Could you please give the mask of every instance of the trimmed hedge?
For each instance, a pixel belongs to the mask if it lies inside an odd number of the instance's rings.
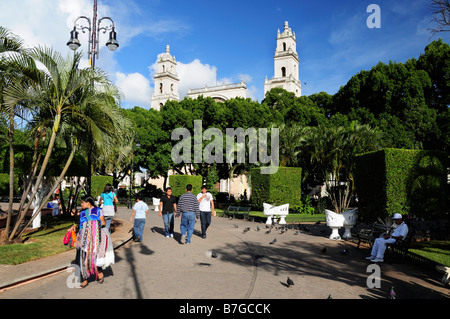
[[[193,187],[193,194],[197,195],[197,194],[201,192],[201,188],[203,181],[202,175],[169,175],[169,184],[172,189],[172,193],[175,197],[179,197],[186,192],[186,186],[190,183]]]
[[[290,203],[290,208],[298,207],[301,203],[301,175],[302,169],[295,167],[279,167],[277,172],[274,174],[260,174],[260,168],[254,168],[250,170],[252,195],[252,205],[258,208],[262,208],[264,203],[279,205]]]
[[[103,193],[105,185],[108,183],[112,185],[113,185],[113,176],[91,176],[91,195],[95,198]]]
[[[355,185],[359,200],[359,206],[361,214],[369,219],[382,218],[398,213],[405,215],[412,214],[416,216],[438,216],[447,212],[448,202],[447,170],[448,159],[447,154],[437,151],[431,151],[396,149],[388,149],[357,155],[355,159]]]

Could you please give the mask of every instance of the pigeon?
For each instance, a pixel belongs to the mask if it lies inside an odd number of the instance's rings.
[[[198,263],[199,266],[211,266],[211,264],[207,263]]]
[[[331,295],[329,295],[327,299],[332,299]]]
[[[218,256],[216,252],[215,254],[214,250],[212,253],[211,251],[211,257],[213,258],[217,258]]]
[[[287,279],[287,284],[289,288],[290,286],[294,285],[294,282],[292,280],[292,278],[291,280],[288,276]]]
[[[238,228],[239,226],[235,224],[234,223],[234,228]]]
[[[297,230],[294,234],[294,235],[298,235],[300,232]]]
[[[272,244],[273,244],[277,242],[277,241],[276,237],[274,240],[269,243]]]
[[[268,234],[272,231],[271,230],[270,228],[269,230],[264,233]]]
[[[250,227],[246,227],[243,231],[243,235],[244,234],[250,230]]]
[[[256,231],[260,231],[260,227],[258,226],[257,225]]]
[[[392,285],[390,290],[388,299],[396,299],[396,294],[394,290],[394,285],[393,287]]]
[[[221,259],[221,255],[218,253],[212,250],[207,250],[209,251],[206,251],[205,255],[208,257],[213,258]]]
[[[325,246],[321,251],[322,254],[325,254],[327,252],[327,248]]]

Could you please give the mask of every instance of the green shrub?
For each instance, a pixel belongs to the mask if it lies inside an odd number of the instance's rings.
[[[9,196],[9,174],[0,173],[0,196]],[[19,192],[18,184],[19,185],[18,177],[15,173],[14,178],[14,193],[16,194],[20,193]]]
[[[172,194],[177,197],[181,196],[182,194],[186,193],[186,186],[190,183],[193,187],[193,194],[197,195],[197,194],[201,192],[201,188],[203,180],[202,176],[200,175],[173,175],[169,176],[169,184],[172,189]]]
[[[109,183],[109,184],[113,185],[113,176],[92,176],[91,179],[91,194],[94,198],[98,196],[102,193],[103,193],[105,185]]]
[[[355,183],[356,189],[359,199],[359,205],[361,214],[370,219],[381,217],[391,216],[395,213],[419,215],[439,215],[445,213],[448,207],[447,190],[447,165],[448,159],[446,154],[441,152],[398,149],[383,149],[383,150],[362,154],[356,156]]]
[[[263,203],[267,203],[276,205],[289,204],[291,209],[302,205],[301,196],[301,168],[293,167],[280,167],[275,174],[260,174],[260,168],[254,168],[250,170],[252,194],[252,205],[262,209]]]

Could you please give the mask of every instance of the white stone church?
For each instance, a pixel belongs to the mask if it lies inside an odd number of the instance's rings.
[[[278,87],[294,93],[297,97],[301,96],[301,84],[299,78],[299,60],[296,48],[297,43],[295,34],[291,29],[286,20],[283,32],[277,31],[277,43],[274,58],[274,76],[271,80],[265,79],[264,88],[264,95],[273,88]],[[178,89],[179,79],[176,68],[177,63],[175,57],[170,54],[170,46],[167,44],[166,52],[160,55],[154,77],[154,92],[151,103],[151,108],[158,110],[169,100],[180,101]],[[217,102],[222,102],[226,100],[238,97],[247,98],[247,88],[245,82],[241,81],[240,83],[230,84],[225,84],[211,87],[197,88],[188,90],[188,97],[194,99],[200,96],[213,98]],[[219,187],[219,192],[226,192],[233,195],[237,198],[245,193],[250,194],[251,192],[246,175],[241,175],[230,179],[220,180]],[[159,188],[163,189],[163,178],[151,179],[151,183]],[[169,171],[168,175],[174,174],[174,171]],[[189,174],[186,169],[186,174]]]
[[[274,57],[274,76],[271,80],[265,79],[264,88],[264,95],[273,88],[278,87],[294,93],[297,97],[301,96],[301,83],[299,79],[299,60],[296,48],[297,43],[295,33],[291,29],[286,21],[284,25],[284,30],[282,33],[278,28],[277,37],[277,44]],[[175,57],[170,54],[170,46],[167,45],[165,53],[159,55],[156,71],[154,77],[154,93],[152,97],[151,106],[152,109],[160,110],[167,100],[171,100],[180,101],[178,89],[179,79],[176,68],[177,64]],[[238,97],[247,98],[247,88],[245,82],[241,81],[240,83],[230,84],[225,84],[211,87],[195,88],[189,90],[187,96],[194,99],[200,96],[213,98],[217,102],[222,102],[226,100]]]

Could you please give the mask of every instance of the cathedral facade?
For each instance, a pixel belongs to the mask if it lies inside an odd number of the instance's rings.
[[[264,85],[264,95],[273,88],[278,87],[294,93],[297,97],[301,96],[301,83],[299,79],[299,60],[296,47],[297,43],[295,33],[291,29],[286,21],[284,25],[284,32],[277,31],[277,44],[274,57],[274,77],[268,81],[267,76]],[[177,63],[175,57],[170,54],[170,46],[167,45],[165,53],[158,55],[157,68],[154,77],[154,91],[151,103],[151,108],[158,110],[169,100],[180,101],[178,89],[179,79],[176,68]],[[226,100],[238,97],[247,98],[247,88],[245,82],[241,81],[240,83],[217,85],[219,86],[189,89],[187,96],[194,99],[201,95],[212,98],[217,102],[222,102]]]

